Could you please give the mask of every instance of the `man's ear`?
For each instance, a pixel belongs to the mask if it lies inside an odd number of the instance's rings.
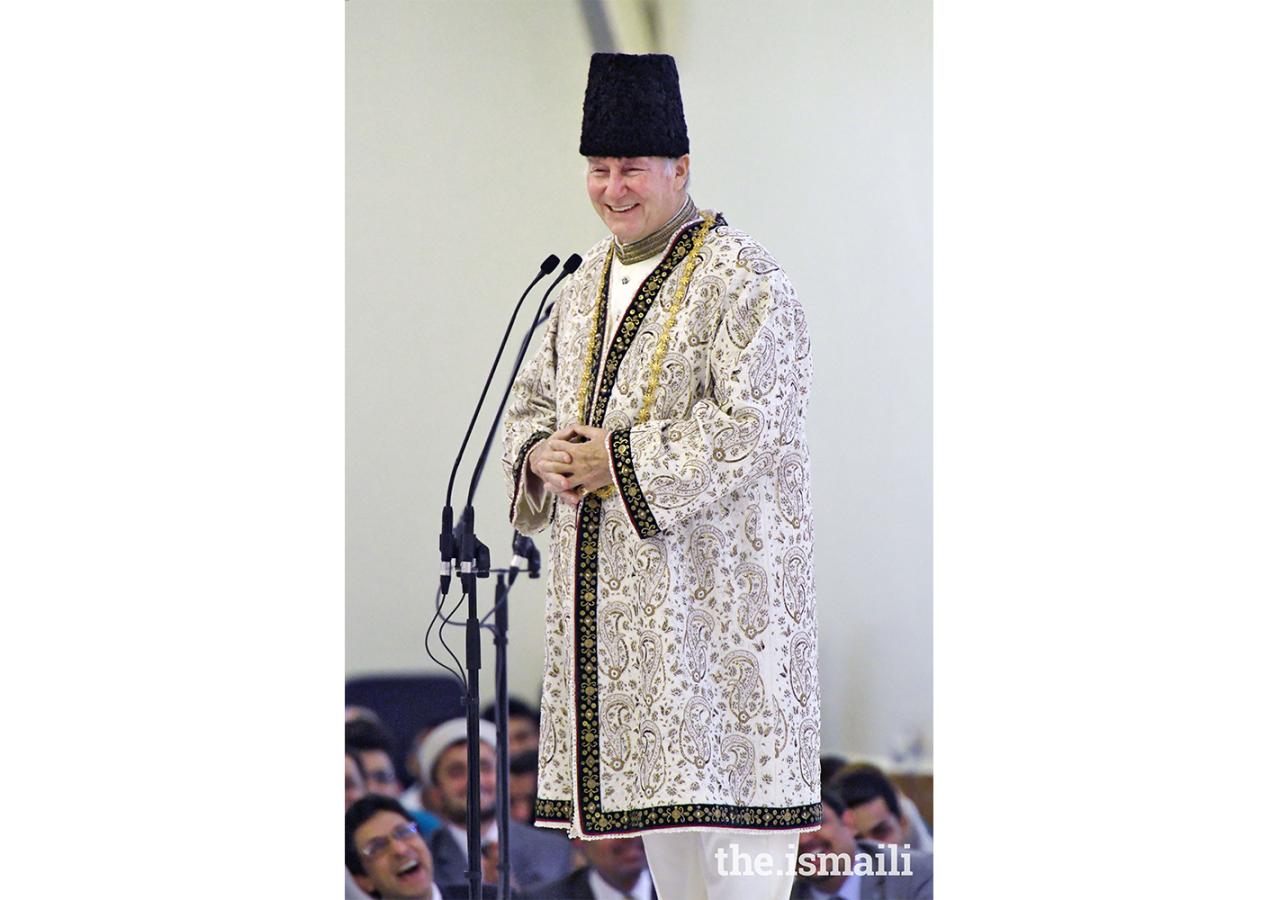
[[[846,809],[840,816],[840,819],[843,825],[852,833],[856,834],[853,815],[851,810]]]
[[[353,873],[352,877],[358,887],[371,897],[375,895],[375,887],[372,879],[365,875],[357,875]]]

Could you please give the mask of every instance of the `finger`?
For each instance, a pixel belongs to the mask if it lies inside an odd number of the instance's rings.
[[[604,429],[596,427],[576,423],[569,427],[574,434],[587,438],[589,440],[594,440],[605,433]]]
[[[554,471],[550,471],[542,476],[544,482],[553,492],[558,493],[571,489],[569,478],[565,475]]]
[[[564,458],[563,461],[571,461],[573,448],[577,445],[567,441],[557,441],[553,443],[549,442],[543,451],[544,455],[553,454]]]
[[[572,466],[572,459],[569,454],[557,452],[543,455],[531,463],[532,467],[536,470],[561,472]]]
[[[554,450],[543,452],[534,463],[535,466],[544,463],[562,466],[572,464],[572,457],[570,453]]]

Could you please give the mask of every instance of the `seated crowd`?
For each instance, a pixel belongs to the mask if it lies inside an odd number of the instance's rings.
[[[443,900],[467,897],[467,736],[465,719],[451,719],[418,736],[405,767],[415,781],[402,788],[391,756],[393,741],[373,712],[358,709],[347,712],[345,865],[347,900]],[[817,831],[801,833],[797,850],[799,862],[791,900],[932,898],[932,837],[914,804],[874,765],[823,757],[823,824]],[[531,824],[536,785],[538,715],[534,709],[513,699],[509,707],[511,821],[509,827],[512,896],[520,900],[657,900],[647,866],[643,840],[637,837],[572,842],[562,830],[538,828]],[[491,720],[480,722],[481,841],[483,848],[483,896],[497,897],[496,732]]]

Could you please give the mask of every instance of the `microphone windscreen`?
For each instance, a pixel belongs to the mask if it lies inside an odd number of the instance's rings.
[[[559,263],[559,257],[554,254],[548,256],[541,266],[541,271],[543,275],[550,274],[556,267]]]
[[[571,274],[576,271],[582,262],[582,257],[575,253],[565,262],[564,269],[565,274]]]

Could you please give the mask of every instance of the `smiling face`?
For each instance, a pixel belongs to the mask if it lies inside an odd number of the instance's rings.
[[[415,832],[409,833],[405,827],[413,824],[397,813],[381,809],[357,828],[354,834],[355,849],[360,852],[365,874],[353,876],[358,885],[368,893],[376,892],[387,900],[420,900],[432,897],[433,862],[430,852],[421,836]],[[372,846],[376,849],[371,856],[363,852]]]
[[[689,158],[687,154],[676,159],[661,157],[616,158],[610,157],[588,157],[587,185],[591,202],[606,225],[621,243],[631,243],[654,233],[674,217],[685,201],[685,190],[689,169]]]
[[[434,784],[429,787],[425,795],[428,808],[443,818],[458,825],[465,825],[467,820],[467,746],[464,742],[452,745],[441,753],[435,765],[434,774]],[[496,756],[494,748],[484,741],[479,743],[480,759],[480,775],[479,780],[482,822],[487,822],[494,817],[496,801]]]

